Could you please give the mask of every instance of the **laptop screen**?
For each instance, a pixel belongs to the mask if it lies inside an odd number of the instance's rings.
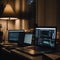
[[[18,42],[19,38],[20,32],[24,32],[23,31],[17,30],[9,30],[8,33],[8,42]]]
[[[24,44],[30,44],[28,45],[32,44],[32,33],[25,33],[24,42]]]
[[[35,44],[43,46],[46,46],[54,48],[55,46],[55,44],[56,40],[55,42],[56,36],[56,27],[36,27],[35,31],[35,35],[36,41],[35,39]]]

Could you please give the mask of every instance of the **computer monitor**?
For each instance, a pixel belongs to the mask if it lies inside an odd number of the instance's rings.
[[[23,30],[8,30],[8,42],[18,42],[19,38],[20,32],[23,32]]]
[[[42,46],[47,46],[48,47],[55,48],[56,44],[56,27],[49,26],[47,27],[36,27],[35,30],[35,36],[36,40],[35,38],[35,44]]]

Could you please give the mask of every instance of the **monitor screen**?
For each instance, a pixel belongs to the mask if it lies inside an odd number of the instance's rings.
[[[32,33],[25,33],[24,42],[26,44],[32,44]]]
[[[8,33],[8,41],[11,42],[18,42],[19,38],[19,36],[20,32],[24,32],[23,31],[17,30],[9,30]]]
[[[39,45],[44,46],[53,47],[51,48],[55,47],[55,44],[56,40],[55,42],[56,36],[56,27],[36,27],[35,32],[35,39],[36,37],[35,43]]]

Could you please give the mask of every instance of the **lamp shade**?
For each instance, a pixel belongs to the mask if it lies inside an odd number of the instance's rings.
[[[11,5],[8,3],[7,5],[6,3],[5,9],[4,7],[3,14],[2,13],[3,17],[15,17],[15,13]]]

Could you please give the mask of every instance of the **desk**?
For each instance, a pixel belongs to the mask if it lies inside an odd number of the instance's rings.
[[[25,53],[19,51],[15,49],[12,49],[11,51],[17,54],[25,57],[29,59],[30,60],[42,60],[42,55],[36,56],[32,56]]]
[[[57,60],[59,57],[60,59],[60,52],[51,53],[49,54],[45,54],[45,53],[42,55],[34,56],[32,56],[28,54],[22,52],[15,49],[11,49],[9,50],[4,47],[2,49],[10,53],[12,52],[17,54],[18,55],[28,58],[30,60],[46,60],[44,56],[43,58],[43,55],[45,56],[46,56],[47,60]],[[15,48],[19,48],[19,49],[21,48],[17,47]],[[49,58],[50,59],[48,59],[48,58]]]
[[[44,54],[45,57],[46,55],[47,60],[49,57],[49,60],[58,60],[56,59],[60,58],[60,53],[58,52],[56,53],[48,54]],[[44,58],[44,60],[45,60],[45,59]]]

